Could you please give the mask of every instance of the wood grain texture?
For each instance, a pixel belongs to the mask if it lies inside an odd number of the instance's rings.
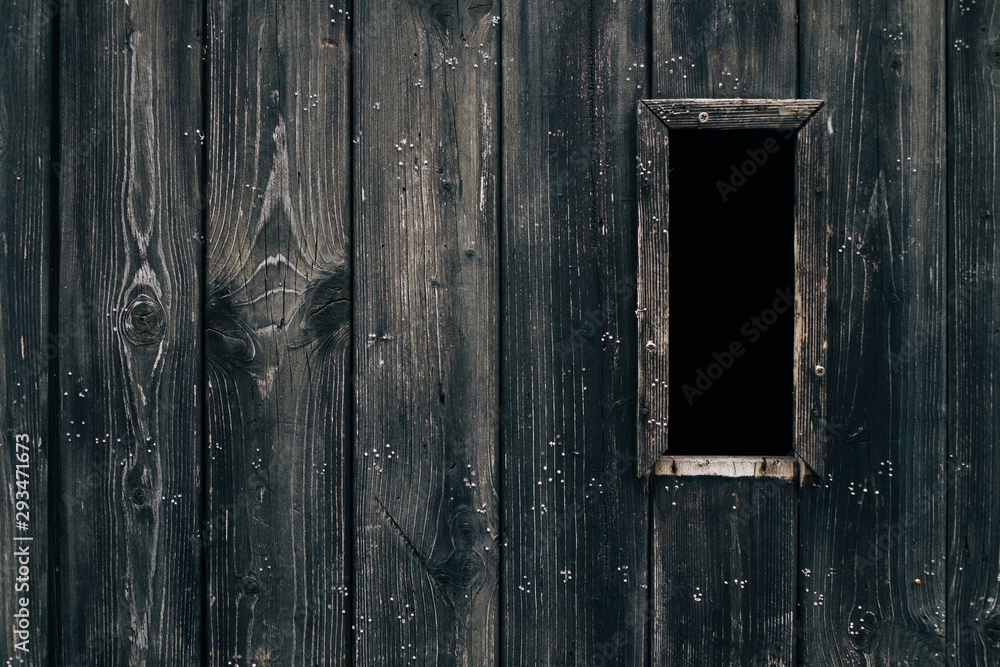
[[[655,514],[653,572],[654,626],[652,660],[656,665],[794,665],[793,641],[796,604],[796,527],[797,481],[784,479],[656,476],[651,481]]]
[[[664,0],[655,3],[652,28],[653,50],[653,97],[666,98],[701,97],[739,98],[774,97],[796,98],[798,73],[797,62],[797,0],[758,0],[754,2],[735,0]]]
[[[796,133],[795,289],[794,379],[795,393],[795,453],[817,474],[822,475],[823,450],[827,432],[825,419],[827,392],[826,372],[828,348],[827,331],[829,229],[829,167],[827,141],[827,111],[821,107]]]
[[[497,662],[499,529],[497,462],[498,346],[497,190],[498,152],[498,27],[490,4],[472,1],[396,0],[360,4],[355,21],[357,146],[355,151],[356,327],[354,351],[357,366],[355,476],[355,662],[359,665],[489,665]]]
[[[59,330],[75,334],[60,338],[58,475],[60,484],[58,664],[71,665],[198,664],[202,658],[202,575],[196,534],[201,514],[201,337],[202,251],[198,196],[201,150],[195,129],[201,127],[200,62],[201,3],[192,1],[84,2],[70,0],[62,4],[60,70],[61,116]]]
[[[644,101],[650,110],[670,129],[761,129],[790,130],[799,128],[816,113],[822,104],[822,100],[774,99],[653,99]]]
[[[34,667],[49,664],[49,620],[52,609],[48,606],[49,546],[49,369],[55,350],[50,332],[49,265],[53,211],[52,190],[52,167],[53,36],[54,14],[45,2],[5,3],[0,9],[2,67],[0,71],[0,249],[0,495],[0,591],[4,592],[0,610],[0,662]],[[22,617],[28,625],[19,637],[14,630]],[[26,518],[27,526],[19,530],[17,522]],[[18,570],[23,564],[29,569],[25,577]],[[26,517],[17,516],[18,506],[26,512]]]
[[[798,480],[800,476],[800,465],[798,459],[794,457],[711,456],[710,456],[664,456],[657,461],[653,471],[653,475],[673,477],[690,477],[711,476],[736,478],[745,477],[768,478],[788,480]]]
[[[996,286],[1000,249],[996,221],[1000,183],[996,152],[1000,136],[995,123],[1000,102],[995,82],[1000,61],[1000,5],[994,0],[979,0],[975,3],[949,3],[947,52],[949,117],[948,146],[951,248],[948,299],[949,372],[951,425],[948,464],[948,544],[947,633],[949,665],[985,666],[1000,664],[1000,614],[995,601],[1000,598],[1000,433],[1000,406],[994,385],[998,367],[996,334],[1000,300]]]
[[[348,3],[284,3],[267,0],[237,3],[209,0],[209,123],[206,131],[210,178],[207,254],[206,368],[210,489],[203,537],[208,553],[210,663],[218,665],[342,665],[349,659],[350,458],[351,276],[350,217],[350,56]]]
[[[637,348],[639,360],[638,377],[638,417],[637,421],[638,475],[645,476],[668,449],[669,403],[669,174],[669,133],[662,121],[653,113],[644,101],[638,105],[637,131],[638,223]]]
[[[820,464],[824,476],[802,487],[800,567],[813,575],[800,578],[802,625],[799,657],[802,665],[943,664],[945,656],[945,350],[945,183],[944,4],[928,0],[899,4],[864,0],[856,3],[822,2],[805,4],[800,19],[803,96],[827,100],[830,167],[830,245],[827,439]]]
[[[519,0],[503,4],[503,86],[502,363],[504,568],[503,573],[503,660],[508,665],[646,665],[648,495],[635,473],[635,371],[636,172],[636,107],[646,90],[646,3],[634,0],[596,2]]]

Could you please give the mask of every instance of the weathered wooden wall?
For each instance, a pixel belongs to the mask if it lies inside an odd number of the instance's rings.
[[[53,553],[57,561],[51,580],[56,589],[54,652],[58,662],[74,664],[190,664],[202,660],[203,586],[200,545],[193,539],[203,515],[201,458],[203,450],[202,315],[203,270],[200,209],[197,205],[202,172],[197,129],[202,128],[201,81],[201,2],[96,3],[65,2],[59,15],[59,120],[61,160],[58,219],[59,254],[57,308],[59,331],[76,328],[74,336],[60,336],[52,408],[58,410],[51,433],[57,517]]]
[[[938,574],[946,575],[946,639],[949,664],[981,667],[1000,663],[1000,558],[1000,432],[1000,402],[996,397],[998,313],[1000,309],[997,274],[1000,263],[1000,242],[996,221],[1000,183],[997,154],[1000,139],[995,122],[1000,101],[997,87],[1000,64],[1000,6],[995,2],[950,2],[947,18],[948,122],[947,126],[949,247],[946,334],[949,340],[949,447],[944,469],[948,486],[947,570]]]
[[[0,655],[4,659],[15,656],[15,642],[29,641],[18,654],[26,667],[48,665],[52,646],[47,640],[53,610],[49,603],[53,563],[49,541],[50,503],[55,501],[49,484],[51,447],[50,430],[50,368],[54,367],[58,342],[49,326],[54,316],[49,293],[57,278],[52,272],[52,226],[55,215],[54,186],[56,157],[52,127],[55,66],[53,50],[55,15],[36,2],[10,5],[0,9],[0,27],[5,33],[0,48],[4,64],[0,69],[0,236],[0,487],[3,500],[0,504],[0,587],[4,601],[0,606]],[[28,635],[16,636],[13,630],[27,608]],[[29,552],[25,563],[20,553],[25,546]]]
[[[501,377],[503,540],[502,572],[503,656],[507,665],[645,664],[647,627],[647,495],[635,472],[635,187],[635,107],[648,90],[646,54],[647,5],[641,1],[583,3],[576,0],[538,2],[524,0],[504,3],[501,23],[503,67],[501,282],[502,286]]]
[[[807,3],[800,14],[800,96],[826,99],[828,112],[830,242],[827,437],[820,465],[825,476],[803,487],[800,503],[800,658],[803,664],[943,664],[945,659],[945,504],[946,500],[945,317],[947,210],[945,203],[945,42],[943,2],[923,0],[902,4],[865,0],[847,3]]]
[[[994,78],[1000,59],[999,1],[589,0],[387,0],[383,2],[19,0],[0,6],[4,61],[0,68],[0,436],[0,656],[35,665],[655,665],[708,660],[811,665],[921,664],[992,665],[1000,661],[997,410],[993,392],[997,181]],[[637,102],[644,97],[809,97],[826,100],[830,231],[825,437],[810,455],[822,477],[793,482],[636,475]],[[31,653],[14,649],[18,536],[30,535]],[[30,527],[16,525],[18,440],[28,442]],[[717,587],[720,573],[748,580],[747,588]]]
[[[199,534],[207,556],[207,642],[204,655],[210,664],[344,665],[349,649],[350,476],[351,262],[350,228],[351,153],[350,28],[335,8],[307,3],[210,1],[206,4],[206,130],[193,131],[206,154],[208,178],[200,200],[206,214],[205,271],[206,514]]]
[[[392,0],[358,5],[353,21],[355,40],[355,301],[354,356],[356,361],[355,502],[355,663],[367,665],[440,664],[474,665],[495,663],[498,657],[500,527],[497,412],[498,390],[498,284],[497,175],[499,150],[498,31],[487,5]]]

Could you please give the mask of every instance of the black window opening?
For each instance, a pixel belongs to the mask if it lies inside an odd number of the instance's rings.
[[[670,255],[669,260],[669,436],[671,455],[783,456],[793,453],[794,403],[793,355],[795,263],[794,248],[795,182],[795,131],[690,129],[670,131],[669,176]]]

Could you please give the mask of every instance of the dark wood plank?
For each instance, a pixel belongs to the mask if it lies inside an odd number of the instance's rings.
[[[201,515],[202,388],[201,377],[201,219],[198,205],[201,145],[195,131],[201,127],[201,2],[153,0],[149,2],[65,2],[60,17],[61,118],[59,327],[76,335],[60,338],[58,471],[61,496],[59,536],[59,663],[77,665],[198,664],[202,659],[202,575],[197,532]]]
[[[646,665],[648,494],[635,473],[636,301],[636,106],[647,91],[646,3],[635,0],[591,3],[520,0],[504,4],[502,302],[503,519],[504,523],[503,630],[505,665]]]
[[[725,2],[718,0],[666,0],[655,3],[652,29],[653,43],[653,97],[666,98],[701,97],[737,98],[796,97],[798,71],[797,64],[797,0],[758,0],[754,2]]]
[[[792,483],[753,479],[677,477],[686,485],[669,493],[683,492],[680,500],[666,496],[658,477],[654,477],[654,568],[654,626],[652,655],[654,664],[754,664],[791,664],[796,603],[794,498],[797,490]],[[813,114],[818,103],[809,99],[791,107],[782,122],[781,106],[766,100],[785,100],[797,98],[798,58],[794,1],[782,0],[740,4],[700,0],[654,3],[653,32],[653,88],[657,98],[763,98],[763,102],[725,102],[704,108],[695,108],[699,101],[657,107],[671,127],[695,127],[735,122],[745,127],[758,126],[757,115],[764,119],[763,127],[794,129]],[[697,547],[670,536],[678,521],[703,531]],[[740,506],[774,519],[756,529],[738,516]],[[719,535],[706,531],[722,517],[728,517],[731,542],[718,542]],[[732,586],[734,580],[716,576],[720,571],[747,581],[743,590]],[[689,582],[703,590],[687,591]],[[695,592],[702,594],[702,602],[695,601]],[[772,568],[784,576],[771,575]]]
[[[1000,176],[994,150],[1000,138],[994,121],[1000,107],[1000,97],[994,83],[1000,62],[1000,5],[994,0],[949,4],[948,26],[949,178],[951,248],[948,299],[951,434],[948,464],[948,545],[947,634],[949,664],[975,666],[1000,665],[1000,612],[995,604],[1000,595],[1000,509],[1000,402],[995,397],[997,316],[1000,311],[1000,296],[996,289],[996,271],[1000,258],[996,219],[998,213]]]
[[[655,463],[668,449],[669,384],[668,326],[669,308],[669,274],[668,269],[669,247],[669,134],[667,128],[643,101],[638,107],[637,131],[638,135],[638,264],[637,317],[639,366],[638,370],[637,473],[642,476],[647,475]]]
[[[50,647],[48,589],[50,569],[48,532],[49,524],[49,368],[54,356],[54,339],[50,334],[50,251],[53,209],[52,180],[53,25],[56,8],[40,0],[5,4],[0,9],[0,26],[5,32],[0,49],[4,62],[0,69],[0,196],[0,362],[0,505],[0,591],[5,591],[0,610],[0,661],[30,667],[48,665]]]
[[[781,130],[797,129],[816,113],[822,100],[772,99],[672,99],[666,100],[652,99],[645,102],[648,107],[670,129],[754,129],[758,128]]]
[[[217,665],[343,665],[348,659],[350,615],[348,570],[350,545],[350,412],[351,322],[350,176],[349,3],[285,3],[261,0],[238,4],[209,0],[209,118],[207,138],[211,183],[207,257],[206,370],[210,457],[207,524],[202,535],[208,547],[210,663]]]
[[[499,492],[496,466],[498,447],[498,270],[497,266],[498,20],[489,3],[393,0],[359,4],[356,19],[355,113],[357,117],[355,247],[357,321],[354,346],[357,365],[355,470],[356,564],[353,594],[356,607],[355,660],[358,665],[493,665],[498,658]]]
[[[760,477],[729,478],[678,474],[652,477],[655,523],[653,542],[653,596],[655,607],[652,662],[659,665],[793,665],[793,623],[796,601],[796,528],[797,480]]]
[[[794,381],[795,385],[795,452],[815,473],[822,475],[823,450],[827,433],[825,417],[827,396],[826,368],[828,348],[827,329],[829,227],[829,180],[827,111],[825,107],[818,110],[796,133],[795,291]]]
[[[826,440],[820,464],[824,476],[803,486],[800,508],[800,568],[813,576],[800,578],[801,662],[811,665],[942,664],[945,656],[945,376],[945,186],[944,3],[928,0],[899,4],[866,0],[858,3],[818,2],[804,4],[800,17],[803,96],[826,100],[828,110],[830,244]]]

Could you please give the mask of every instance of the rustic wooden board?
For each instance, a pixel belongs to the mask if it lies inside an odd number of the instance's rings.
[[[357,371],[355,465],[356,564],[353,593],[356,607],[355,660],[358,665],[440,664],[478,666],[498,660],[499,492],[497,475],[498,335],[497,155],[500,120],[498,106],[498,22],[488,3],[397,0],[359,4],[355,20],[355,110],[357,131],[355,190],[356,324],[354,350]]]
[[[635,473],[636,357],[635,351],[636,191],[636,105],[647,92],[646,3],[634,0],[594,3],[517,0],[503,5],[503,85],[502,364],[504,569],[503,574],[503,661],[510,665],[647,664],[647,492]]]
[[[350,449],[351,285],[349,19],[349,3],[279,3],[263,0],[237,4],[209,0],[209,110],[206,144],[210,179],[207,244],[206,364],[209,480],[207,518],[201,535],[208,551],[209,609],[209,661],[213,664],[342,665],[349,655]]]
[[[800,466],[797,457],[763,457],[739,456],[686,456],[664,456],[657,461],[653,471],[653,475],[664,476],[695,477],[709,476],[718,477],[753,477],[765,479],[771,478],[797,481],[800,477]]]
[[[822,104],[822,100],[772,99],[704,99],[690,99],[648,100],[644,103],[670,129],[759,129],[790,130],[797,129],[816,113]]]
[[[653,542],[653,587],[654,625],[652,663],[659,665],[793,665],[793,624],[796,608],[796,531],[797,480],[754,477],[728,477],[652,476],[655,523]]]
[[[1000,175],[994,151],[1000,138],[995,124],[1000,98],[994,84],[1000,64],[1000,19],[996,0],[951,4],[948,20],[949,178],[951,232],[948,304],[949,365],[951,432],[948,466],[948,554],[947,631],[949,664],[983,666],[1000,664],[1000,612],[995,604],[1000,595],[1000,527],[1000,433],[997,428],[1000,407],[994,387],[998,370],[996,324],[1000,301],[996,286],[1000,257],[996,221]]]
[[[818,110],[798,131],[796,136],[795,291],[794,377],[795,389],[794,450],[816,474],[822,475],[823,451],[827,431],[825,418],[827,394],[826,368],[828,347],[827,332],[829,229],[829,160],[827,142],[827,111],[825,107]]]
[[[670,98],[695,97],[747,98],[774,97],[796,97],[798,75],[797,58],[797,0],[758,0],[754,2],[734,2],[730,0],[665,0],[654,4],[652,31],[653,97]]]
[[[58,570],[59,633],[57,662],[69,665],[199,664],[203,657],[201,546],[195,538],[201,516],[202,390],[201,366],[202,225],[198,200],[202,150],[195,130],[201,127],[201,2],[75,2],[63,4],[60,16],[60,203],[59,328],[75,335],[60,336],[58,452],[53,465],[60,483]]]
[[[800,510],[800,568],[812,577],[800,576],[800,661],[805,665],[943,664],[945,656],[945,379],[944,370],[946,210],[945,187],[944,3],[928,0],[897,4],[867,0],[856,3],[824,2],[803,4],[800,17],[802,78],[801,95],[827,100],[830,167],[830,250],[826,437],[820,462],[824,475],[803,487]]]
[[[0,609],[0,662],[34,667],[49,664],[49,511],[49,372],[55,356],[50,321],[50,266],[54,173],[52,169],[53,33],[54,9],[41,0],[0,6],[0,24],[5,32],[0,49],[4,63],[0,70],[0,233],[0,411],[0,536],[0,590],[5,593]],[[20,620],[28,623],[20,635],[14,634]],[[27,516],[17,516],[19,505],[26,512]],[[26,575],[19,572],[21,566],[29,568]]]
[[[669,335],[669,134],[667,128],[645,103],[638,104],[637,130],[638,136],[638,285],[637,290],[638,348],[638,417],[637,421],[638,475],[645,476],[668,448],[669,404],[669,357],[668,353]]]

